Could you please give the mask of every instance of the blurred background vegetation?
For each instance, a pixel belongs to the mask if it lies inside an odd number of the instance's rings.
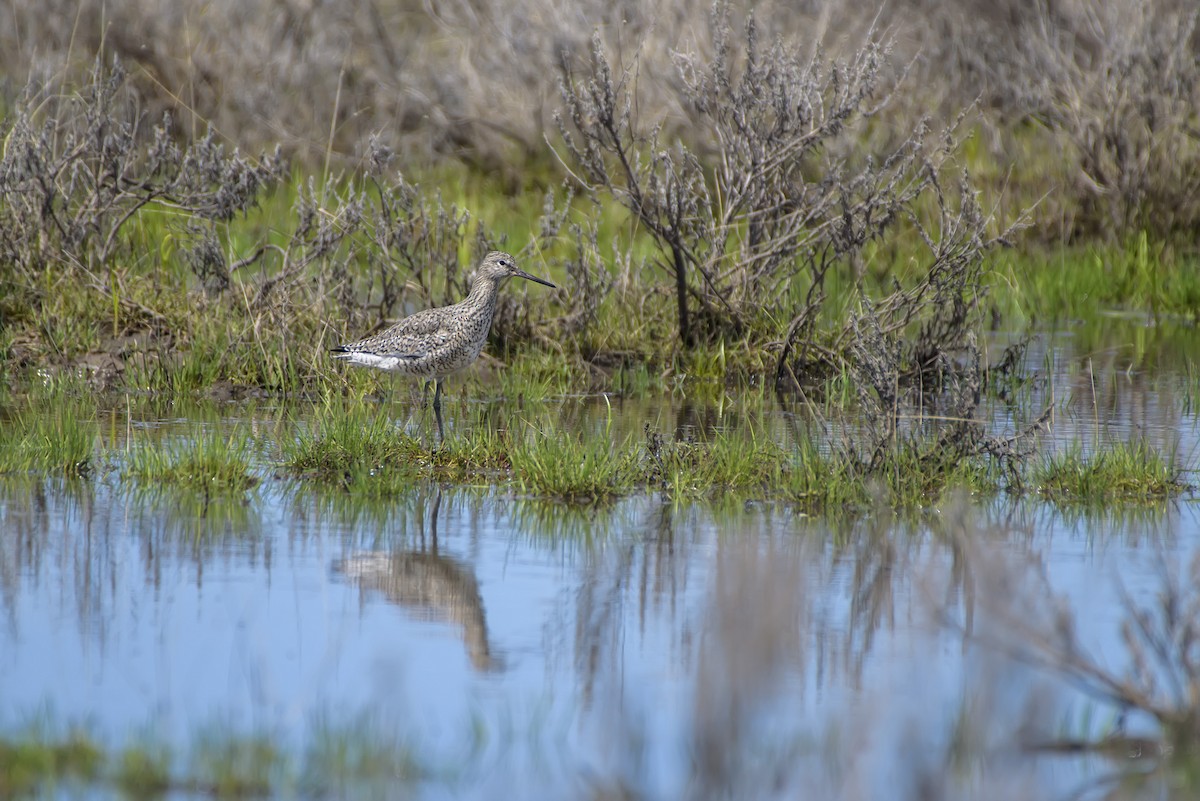
[[[616,65],[635,68],[630,87],[641,108],[660,111],[667,133],[690,142],[696,110],[681,101],[680,54],[708,55],[710,4],[697,0],[608,3],[595,0],[454,0],[436,3],[383,0],[325,3],[284,0],[212,0],[203,4],[144,0],[96,0],[38,3],[17,1],[0,8],[0,64],[9,105],[29,80],[37,86],[87,69],[97,52],[126,65],[138,104],[152,122],[167,113],[178,136],[198,139],[211,127],[221,140],[251,153],[280,144],[287,156],[310,167],[363,164],[372,135],[399,154],[406,171],[452,159],[495,175],[511,190],[557,178],[547,143],[563,68],[587,62],[595,32]],[[804,1],[755,3],[754,12],[763,34],[807,55],[823,50],[836,58],[851,55],[872,33],[894,39],[895,61],[910,71],[870,134],[881,139],[904,134],[924,115],[946,120],[971,106],[978,162],[991,165],[990,186],[1004,188],[1013,207],[1047,193],[1038,215],[1044,236],[1117,235],[1125,224],[1162,232],[1193,229],[1200,209],[1196,8],[1186,0],[902,0],[893,3]],[[745,6],[731,7],[735,31],[744,24]]]
[[[139,385],[194,389],[222,381],[277,390],[320,375],[315,357],[284,346],[302,340],[320,346],[381,326],[417,306],[456,301],[483,251],[502,246],[565,286],[564,292],[502,303],[493,333],[493,353],[532,348],[568,357],[585,381],[635,363],[683,374],[717,358],[729,372],[803,384],[848,370],[916,375],[971,351],[966,334],[990,324],[1020,329],[1110,305],[1195,319],[1200,310],[1195,231],[1200,227],[1200,12],[1186,0],[916,0],[735,4],[518,0],[300,2],[277,0],[18,2],[0,8],[0,92],[5,148],[0,180],[0,347],[13,365],[81,367],[119,385],[135,360]],[[893,352],[888,364],[863,366],[855,353]]]

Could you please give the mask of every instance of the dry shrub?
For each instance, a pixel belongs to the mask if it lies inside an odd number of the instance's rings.
[[[1067,225],[1067,234],[1120,236],[1134,228],[1165,235],[1191,230],[1200,222],[1200,127],[1196,123],[1200,101],[1200,37],[1197,30],[1200,8],[1182,0],[1107,0],[1101,3],[1047,0],[967,3],[957,10],[937,0],[914,3],[941,17],[945,29],[926,43],[938,66],[957,86],[958,94],[977,93],[991,110],[990,124],[999,131],[1029,120],[1051,131],[1072,169],[1062,179],[1069,200],[1064,213],[1078,216]]]
[[[986,378],[974,340],[983,290],[984,254],[1010,237],[1013,227],[998,233],[965,172],[949,187],[943,185],[957,147],[957,122],[934,136],[924,121],[882,154],[864,152],[857,137],[895,95],[904,72],[892,65],[890,43],[872,37],[845,60],[805,55],[796,43],[777,37],[768,42],[751,15],[740,38],[734,36],[728,6],[716,4],[701,48],[677,54],[678,102],[690,115],[687,140],[668,134],[662,112],[643,113],[634,89],[638,64],[615,68],[600,36],[594,36],[592,58],[582,75],[564,62],[563,91],[565,110],[558,122],[563,159],[586,193],[610,193],[653,238],[660,254],[657,265],[674,295],[681,345],[754,335],[777,338],[776,386],[801,386],[847,370],[855,380],[867,424],[867,442],[849,447],[866,472],[877,473],[898,444],[897,424],[908,397],[947,396],[943,415],[953,422],[928,443],[941,468],[981,453],[1015,457],[1014,440],[991,440],[975,420]],[[863,279],[860,266],[870,245],[885,253],[902,236],[921,244],[924,253],[909,277],[875,298]],[[827,278],[837,270],[855,276],[858,311],[832,323],[825,307]]]
[[[449,155],[492,169],[508,170],[544,153],[543,133],[557,97],[556,74],[563,52],[585,52],[593,27],[605,29],[608,40],[653,53],[665,72],[678,31],[707,14],[705,2],[612,5],[598,0],[500,2],[481,0],[428,4],[403,0],[313,4],[296,0],[216,0],[201,6],[157,0],[85,0],[81,3],[16,1],[0,7],[0,63],[6,74],[45,79],[70,72],[99,54],[128,63],[141,101],[155,118],[169,111],[183,135],[199,136],[210,127],[243,147],[258,148],[280,142],[287,154],[309,164],[325,164],[331,155],[356,161],[366,157],[365,144],[374,133],[409,160]]]
[[[145,209],[157,209],[190,220],[222,224],[255,205],[261,192],[281,178],[284,164],[278,154],[253,160],[226,151],[211,134],[195,139],[184,148],[175,143],[169,117],[153,127],[126,87],[124,72],[118,63],[108,69],[96,60],[84,84],[74,92],[54,82],[29,87],[0,127],[5,146],[0,159],[0,278],[11,294],[13,318],[27,320],[55,283],[44,275],[50,269],[123,306],[128,319],[160,323],[163,317],[121,290],[128,275],[125,265],[141,260],[130,248],[128,233]],[[221,271],[213,271],[211,241],[192,258],[193,268],[207,281],[222,282]]]
[[[846,62],[807,56],[781,37],[763,45],[755,18],[747,20],[744,37],[735,42],[727,5],[715,6],[704,47],[677,55],[678,102],[690,115],[687,141],[665,132],[665,115],[658,108],[644,121],[634,87],[640,64],[615,67],[600,35],[594,36],[591,59],[582,75],[567,61],[563,66],[564,114],[557,120],[565,163],[586,191],[609,193],[626,207],[655,240],[661,255],[659,266],[673,281],[681,344],[740,335],[764,318],[790,317],[781,365],[796,339],[810,339],[824,300],[826,275],[890,232],[900,218],[916,219],[917,200],[936,189],[941,166],[956,146],[951,129],[931,144],[927,124],[921,124],[895,148],[877,158],[858,153],[847,143],[891,96],[900,75],[889,65],[890,45],[871,38]],[[958,239],[973,246],[962,262],[978,261],[987,244],[983,215],[975,215],[969,186],[963,194],[964,213],[955,222],[967,229]],[[798,310],[788,311],[785,302],[794,292],[805,298]]]
[[[435,4],[401,0],[313,4],[299,0],[215,0],[201,6],[157,0],[84,0],[80,2],[17,0],[0,6],[0,64],[5,74],[44,80],[87,64],[98,52],[129,64],[137,91],[153,118],[169,111],[182,135],[200,136],[209,126],[242,147],[256,149],[279,142],[292,159],[322,165],[332,156],[357,161],[366,157],[366,141],[375,133],[407,160],[451,156],[518,177],[521,166],[544,158],[544,135],[558,101],[557,74],[562,60],[586,61],[594,31],[623,63],[638,58],[643,67],[638,89],[642,102],[665,110],[681,124],[687,121],[675,90],[674,53],[700,39],[712,4],[705,0],[608,3],[601,0],[452,0]],[[768,2],[756,11],[765,22],[787,30],[814,32],[822,13],[811,5]]]
[[[422,120],[436,104],[436,97],[423,97],[408,75],[422,61],[418,47],[432,31],[419,8],[405,3],[312,3],[223,0],[201,5],[160,0],[86,0],[82,3],[17,1],[0,7],[0,30],[8,32],[4,46],[6,73],[42,79],[69,76],[78,62],[101,52],[106,60],[118,58],[130,67],[137,92],[155,118],[168,111],[183,134],[197,137],[210,127],[243,147],[260,148],[280,141],[286,152],[311,163],[323,159],[328,150],[352,154],[373,131],[389,128],[410,130],[429,123]]]
[[[595,35],[640,108],[661,111],[664,141],[678,134],[695,153],[713,156],[711,138],[690,133],[697,116],[677,63],[680,52],[710,63],[717,43],[708,29],[709,3],[701,0],[606,3],[599,0],[452,0],[435,4],[401,0],[315,4],[294,0],[215,0],[202,6],[153,0],[87,0],[81,2],[16,0],[0,6],[0,65],[5,75],[44,79],[86,69],[98,52],[129,64],[142,106],[154,120],[169,112],[177,135],[196,139],[211,129],[251,152],[281,142],[285,153],[309,164],[356,164],[367,158],[366,143],[375,133],[407,160],[456,157],[522,182],[524,168],[545,158],[544,138],[559,98],[555,79],[563,65],[578,73],[588,62]],[[993,154],[1035,196],[1053,193],[1045,212],[1064,215],[1068,233],[1087,235],[1138,226],[1156,232],[1187,231],[1200,217],[1200,157],[1195,110],[1200,104],[1195,5],[1185,0],[1002,0],[913,0],[884,4],[866,0],[787,2],[756,3],[753,12],[763,30],[783,31],[806,58],[822,47],[849,58],[869,30],[886,30],[902,62],[918,71],[868,135],[896,145],[931,108],[947,113],[983,98],[982,127]],[[1046,144],[1064,150],[1069,173],[1018,162],[1010,137],[1016,130],[1025,145],[1039,138],[1021,126],[1030,121],[1051,132]],[[742,26],[743,7],[730,9],[734,30]]]

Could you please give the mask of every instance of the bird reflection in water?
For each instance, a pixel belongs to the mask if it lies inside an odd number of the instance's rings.
[[[388,601],[402,607],[421,620],[453,624],[458,627],[473,667],[480,671],[494,671],[502,668],[499,659],[493,655],[489,641],[485,613],[477,579],[472,568],[461,560],[438,552],[437,523],[441,494],[439,489],[432,502],[429,547],[425,548],[424,535],[419,549],[395,551],[363,551],[334,562],[333,571],[356,583],[365,591],[381,591]]]

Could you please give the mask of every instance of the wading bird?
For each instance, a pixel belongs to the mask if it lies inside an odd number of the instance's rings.
[[[352,363],[426,379],[425,392],[431,379],[436,384],[433,405],[440,442],[444,440],[441,406],[442,383],[446,377],[470,365],[480,354],[488,336],[501,286],[509,277],[520,277],[556,289],[554,284],[525,272],[517,267],[513,255],[493,250],[487,254],[477,271],[467,298],[455,305],[418,311],[377,335],[333,348],[333,357]]]

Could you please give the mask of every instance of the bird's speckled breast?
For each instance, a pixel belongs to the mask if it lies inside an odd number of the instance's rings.
[[[493,306],[489,304],[481,308],[468,309],[455,320],[456,324],[450,332],[437,337],[426,354],[391,369],[405,374],[426,377],[444,377],[466,368],[479,356],[485,345],[493,314]]]

